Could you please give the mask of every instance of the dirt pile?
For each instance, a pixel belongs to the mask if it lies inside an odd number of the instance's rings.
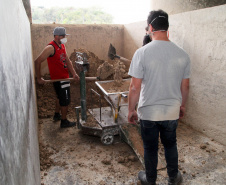
[[[122,78],[126,77],[127,74],[125,69],[125,65],[119,60],[114,61],[110,60],[109,62],[100,59],[93,53],[85,49],[79,48],[81,49],[75,49],[73,53],[70,56],[70,60],[72,61],[75,68],[76,69],[74,60],[75,62],[77,59],[76,52],[86,53],[88,57],[88,61],[90,64],[89,70],[86,74],[86,76],[99,76],[101,68],[102,70],[102,75],[105,80],[113,80],[113,73],[115,73],[114,77],[115,81],[114,83],[110,82],[106,88],[110,87],[109,92],[121,92],[128,91],[130,82],[123,83]],[[52,117],[55,111],[55,101],[56,95],[52,83],[47,83],[43,85],[36,84],[36,88],[38,107],[38,114],[39,118],[48,118]],[[71,81],[71,103],[69,106],[69,111],[68,118],[75,118],[75,112],[74,107],[79,106],[80,104],[80,88],[79,82]],[[99,107],[99,99],[96,95],[91,96],[91,89],[93,89],[100,94],[103,94],[96,85],[94,81],[86,81],[87,108],[94,107]],[[102,102],[102,106],[108,106],[108,104],[103,98]],[[47,81],[50,77],[47,73],[44,77]]]
[[[114,80],[115,86],[121,86],[122,84],[122,80],[125,75],[126,71],[125,69],[126,67],[122,61],[121,63],[119,59],[115,59],[116,61],[116,63],[114,67],[115,72],[114,75]]]
[[[105,61],[103,64],[98,67],[97,72],[97,76],[100,77],[101,80],[105,80],[106,79],[110,76],[114,74],[115,71],[114,70],[113,64],[112,66],[109,62]]]
[[[36,93],[37,97],[38,111],[38,117],[41,118],[49,118],[53,116],[55,108],[55,94],[54,90],[53,85],[52,83],[47,83],[43,85],[36,84]],[[49,75],[45,75],[44,78],[45,79],[50,79]]]
[[[105,62],[105,61],[98,58],[99,57],[94,54],[94,53],[82,48],[78,48],[80,49],[74,49],[74,51],[75,52],[71,53],[70,57],[69,57],[72,62],[75,69],[78,74],[79,74],[78,68],[76,66],[75,61],[78,61],[78,59],[76,55],[76,52],[85,53],[86,53],[88,57],[87,59],[90,65],[89,68],[88,72],[86,72],[86,76],[90,77],[94,77],[97,76],[97,70],[99,66]]]
[[[126,67],[123,62],[122,62],[118,59],[106,61],[100,59],[93,53],[85,49],[81,48],[77,49],[74,49],[74,51],[75,52],[71,53],[70,58],[77,73],[79,74],[79,70],[77,66],[76,65],[76,61],[78,61],[78,59],[76,53],[76,52],[85,53],[86,53],[88,62],[90,64],[88,72],[86,72],[86,76],[95,77],[100,77],[100,80],[110,80],[114,79],[116,84],[120,86],[121,84],[122,78],[128,78],[128,69],[126,69]]]

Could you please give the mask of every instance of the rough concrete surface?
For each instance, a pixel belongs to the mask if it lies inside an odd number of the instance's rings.
[[[0,88],[1,86],[0,95],[0,185],[23,185],[27,184],[32,185],[40,185],[40,175],[39,152],[38,144],[37,117],[35,90],[33,71],[32,53],[31,38],[30,23],[25,12],[22,1],[12,0],[0,0],[0,15],[1,19],[0,34]]]
[[[184,13],[170,16],[170,39],[184,49],[189,54],[191,62],[190,92],[187,107],[187,113],[185,118],[183,121],[197,130],[211,137],[225,145],[226,145],[226,118],[225,114],[226,106],[225,101],[226,103],[226,72],[226,43],[226,21],[226,5],[194,11]]]

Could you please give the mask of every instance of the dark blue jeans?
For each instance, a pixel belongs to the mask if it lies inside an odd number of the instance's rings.
[[[178,171],[178,155],[176,137],[176,129],[178,124],[178,120],[160,121],[156,121],[140,120],[141,128],[141,133],[143,141],[144,149],[144,157],[146,172],[147,181],[150,182],[155,182],[157,177],[158,152],[158,148],[159,134],[160,134],[161,141],[164,146],[165,152],[165,157],[167,165],[167,172],[169,177],[174,177],[177,175]]]

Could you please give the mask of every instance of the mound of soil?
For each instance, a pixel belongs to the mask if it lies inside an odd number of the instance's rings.
[[[76,61],[78,61],[78,59],[76,55],[76,52],[85,53],[86,53],[88,58],[87,59],[89,63],[90,67],[89,65],[89,69],[86,73],[86,76],[90,77],[94,77],[97,76],[97,70],[99,66],[105,62],[105,61],[98,58],[98,56],[97,56],[93,53],[85,49],[81,48],[77,49],[74,49],[74,51],[75,52],[71,53],[70,57],[69,57],[72,62],[75,69],[78,74],[79,74],[78,68],[76,66]]]

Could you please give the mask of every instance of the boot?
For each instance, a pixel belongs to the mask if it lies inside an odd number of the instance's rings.
[[[61,120],[61,124],[60,127],[63,128],[72,127],[76,125],[76,123],[74,122],[70,122],[69,120],[65,119],[66,120]]]
[[[142,185],[156,185],[156,183],[154,182],[148,182],[146,178],[146,175],[145,171],[140,171],[138,174],[138,178],[141,182]]]
[[[182,183],[183,179],[181,174],[179,170],[176,176],[172,178],[173,177],[169,177],[168,184],[169,185],[180,185]]]
[[[55,113],[53,119],[54,122],[61,120],[61,115],[59,113]]]

